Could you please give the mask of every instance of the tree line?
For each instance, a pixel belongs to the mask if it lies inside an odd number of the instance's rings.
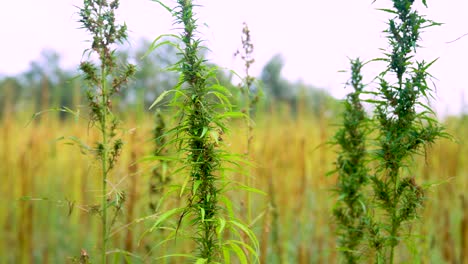
[[[32,61],[26,71],[10,76],[0,76],[0,106],[1,117],[5,112],[14,113],[19,111],[37,112],[52,108],[75,108],[82,105],[83,81],[78,74],[77,67],[70,69],[64,69],[61,65],[61,56],[56,50],[43,50],[39,59]],[[147,55],[146,54],[151,44],[148,40],[141,40],[137,48],[120,51],[118,57],[122,60],[130,60],[136,62],[137,70],[133,80],[129,83],[127,88],[121,90],[116,110],[124,112],[133,111],[147,111],[153,100],[163,92],[172,89],[178,82],[178,76],[165,70],[177,61],[177,51],[173,46],[165,45]],[[304,110],[317,116],[324,111],[335,113],[339,107],[339,102],[326,91],[301,82],[291,82],[282,76],[282,70],[285,64],[284,59],[280,54],[276,54],[264,65],[259,76],[255,78],[253,89],[254,96],[258,97],[261,102],[257,107],[259,111],[272,112],[277,108],[287,106],[294,115],[299,105],[299,101],[303,101]],[[236,99],[240,99],[240,90],[236,83],[235,75],[228,70],[218,72],[217,80],[224,86],[228,88]],[[66,114],[62,113],[60,118],[66,118]],[[7,112],[6,108],[11,108]]]

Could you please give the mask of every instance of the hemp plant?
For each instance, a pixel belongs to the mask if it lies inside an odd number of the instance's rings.
[[[247,257],[242,248],[248,249],[255,256],[258,244],[254,234],[249,228],[234,217],[232,206],[232,202],[224,193],[228,187],[230,182],[224,175],[229,168],[225,167],[227,163],[240,166],[237,162],[240,157],[228,153],[223,147],[223,136],[227,131],[225,120],[231,117],[243,117],[241,113],[233,111],[229,98],[230,92],[216,81],[216,73],[217,69],[208,67],[202,55],[202,42],[197,36],[197,21],[194,10],[195,5],[192,0],[177,0],[177,6],[172,9],[156,0],[175,17],[175,24],[181,25],[182,31],[179,36],[173,36],[178,40],[170,43],[165,41],[156,45],[157,38],[150,49],[151,50],[163,44],[170,44],[178,48],[181,59],[171,68],[180,73],[179,83],[173,90],[165,92],[155,100],[152,106],[158,103],[169,93],[175,94],[170,104],[176,108],[178,123],[175,127],[167,131],[167,135],[173,135],[172,139],[167,142],[177,145],[179,151],[177,160],[182,161],[182,167],[175,172],[187,172],[185,183],[181,187],[180,195],[186,195],[187,201],[184,207],[172,210],[162,215],[154,225],[152,229],[157,228],[162,221],[175,214],[180,213],[176,231],[180,228],[184,219],[189,218],[191,224],[195,230],[192,239],[196,244],[196,256],[187,256],[196,258],[196,263],[220,263],[223,258],[225,263],[230,261],[230,252],[234,252],[242,263],[247,263]],[[227,228],[233,234],[237,235],[238,239],[224,240],[224,232]],[[246,234],[254,245],[254,248],[241,240],[242,234]]]
[[[350,84],[354,90],[348,94],[344,103],[343,126],[336,132],[333,143],[339,146],[340,150],[336,162],[337,182],[336,191],[338,195],[338,199],[333,212],[335,218],[338,224],[337,233],[339,237],[338,243],[346,263],[359,263],[362,253],[359,248],[365,236],[366,222],[366,213],[367,202],[364,194],[364,190],[368,182],[368,172],[366,156],[366,141],[369,130],[368,125],[369,120],[361,101],[360,95],[365,92],[361,71],[363,64],[359,59],[351,60],[351,76]]]
[[[120,65],[115,55],[115,46],[124,42],[127,38],[127,27],[116,23],[115,11],[119,6],[119,0],[108,1],[104,0],[84,0],[79,12],[81,25],[92,35],[91,48],[85,51],[88,55],[88,60],[81,62],[80,69],[88,87],[87,96],[90,109],[90,122],[101,132],[101,138],[93,149],[93,153],[100,162],[101,178],[102,182],[101,191],[101,205],[97,211],[100,215],[102,228],[101,263],[105,264],[108,244],[110,225],[108,211],[109,207],[115,207],[117,211],[121,209],[124,198],[123,193],[119,192],[112,198],[108,192],[108,177],[115,165],[123,147],[123,141],[118,137],[119,119],[112,113],[112,99],[135,73],[136,69],[135,65],[124,63]]]
[[[375,107],[375,113],[374,118],[376,122],[377,140],[374,159],[377,163],[375,172],[371,179],[376,207],[373,218],[369,220],[369,234],[372,247],[376,250],[377,256],[376,260],[380,263],[394,263],[395,248],[403,238],[403,230],[409,221],[418,218],[418,209],[422,207],[425,195],[422,187],[417,182],[414,176],[408,176],[408,163],[415,154],[420,154],[426,145],[433,143],[437,138],[445,135],[441,126],[435,118],[435,113],[430,109],[429,100],[432,92],[427,83],[427,79],[432,76],[426,71],[435,61],[428,63],[414,59],[420,38],[421,30],[438,24],[419,15],[417,11],[413,9],[414,0],[393,0],[393,9],[381,9],[394,16],[388,23],[388,29],[384,31],[387,35],[390,49],[384,58],[376,59],[388,63],[387,68],[377,77],[378,89],[376,93],[377,99],[372,101]],[[423,4],[427,7],[426,1],[422,0]]]
[[[253,128],[251,120],[251,114],[254,109],[259,99],[259,94],[253,94],[254,85],[255,81],[255,77],[251,76],[250,71],[251,65],[256,61],[253,57],[254,47],[251,38],[250,30],[247,24],[244,21],[242,32],[241,42],[242,44],[242,49],[236,51],[234,56],[239,56],[244,63],[244,76],[241,83],[239,85],[240,90],[243,97],[241,100],[245,105],[243,111],[246,115],[246,120],[248,128],[247,139],[247,155],[250,151],[250,146],[253,139],[251,135]]]
[[[241,112],[245,114],[245,118],[247,127],[246,140],[246,145],[245,154],[247,159],[252,158],[251,149],[253,138],[253,130],[254,126],[252,118],[252,114],[255,109],[255,107],[259,100],[259,94],[254,94],[253,92],[255,80],[255,77],[251,76],[250,71],[251,66],[256,60],[253,58],[254,46],[251,39],[250,29],[245,21],[243,24],[241,40],[242,48],[235,52],[234,56],[239,56],[244,63],[244,75],[240,84],[239,87],[241,93],[240,104],[244,104],[241,107]],[[252,221],[252,214],[251,210],[252,202],[251,192],[247,192],[246,201],[247,199],[247,220]],[[252,177],[247,174],[246,184],[250,186],[252,183]]]
[[[162,195],[165,191],[165,187],[170,183],[171,179],[167,173],[169,161],[165,160],[161,160],[158,166],[157,166],[152,169],[152,173],[149,184],[149,209],[153,212],[157,211],[157,206]],[[168,150],[165,149],[166,141],[165,135],[166,125],[164,118],[160,110],[157,110],[155,117],[155,126],[153,130],[153,135],[154,145],[153,154],[160,157],[166,155]]]

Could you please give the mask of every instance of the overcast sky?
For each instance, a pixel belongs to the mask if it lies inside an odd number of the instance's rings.
[[[376,8],[388,8],[392,3],[388,0],[377,0],[373,5],[371,0],[236,0],[199,0],[203,7],[199,9],[200,22],[207,24],[200,28],[207,45],[212,51],[210,59],[219,65],[239,70],[241,63],[232,57],[239,45],[243,21],[249,24],[255,48],[253,72],[257,75],[265,63],[276,53],[282,53],[285,59],[284,76],[292,81],[302,81],[330,91],[334,95],[341,98],[348,92],[343,84],[348,78],[347,74],[338,71],[348,69],[348,58],[359,57],[365,61],[381,55],[379,48],[387,48],[386,41],[381,31],[385,29],[388,16]],[[64,67],[73,67],[79,63],[83,50],[88,47],[88,36],[76,21],[79,19],[76,6],[81,6],[82,0],[0,0],[0,29],[2,41],[0,45],[0,75],[14,74],[27,69],[31,60],[39,59],[41,50],[47,48],[56,50],[61,53]],[[440,27],[430,28],[422,35],[424,47],[417,56],[428,61],[440,57],[430,71],[437,79],[437,108],[440,114],[457,113],[461,110],[462,95],[468,100],[468,36],[453,43],[446,43],[468,33],[468,0],[427,0],[429,8],[418,8],[428,18],[445,24]],[[130,31],[129,42],[136,45],[141,38],[153,39],[161,34],[178,32],[173,30],[171,15],[157,4],[149,0],[121,0],[119,19],[126,22]],[[378,65],[369,65],[365,73],[368,81],[378,72]],[[172,5],[174,0],[164,2]]]

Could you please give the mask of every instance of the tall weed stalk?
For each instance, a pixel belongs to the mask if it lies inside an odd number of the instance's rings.
[[[241,111],[246,114],[246,120],[248,129],[247,132],[247,141],[246,154],[249,155],[253,138],[252,134],[253,126],[251,116],[258,102],[259,98],[258,90],[255,94],[254,88],[258,89],[258,84],[256,88],[254,86],[256,78],[251,75],[250,71],[252,64],[256,61],[253,57],[254,47],[251,37],[251,33],[247,23],[244,22],[242,31],[242,35],[241,39],[242,49],[236,51],[235,56],[240,56],[240,57],[244,63],[244,75],[242,81],[239,85],[242,97],[239,102],[244,105],[243,109]]]
[[[432,91],[426,82],[431,76],[426,70],[436,61],[428,62],[414,60],[419,44],[421,30],[438,24],[421,16],[413,9],[414,0],[393,0],[393,9],[380,9],[394,16],[388,22],[389,29],[385,30],[390,48],[383,58],[373,59],[388,63],[387,67],[376,79],[379,87],[376,92],[363,91],[362,78],[360,71],[362,65],[359,60],[352,61],[352,85],[355,91],[349,95],[345,103],[344,125],[335,136],[335,141],[341,148],[337,161],[338,182],[337,189],[339,196],[334,212],[339,225],[339,242],[346,263],[359,263],[363,253],[359,248],[364,248],[362,241],[367,240],[368,248],[376,255],[372,257],[376,263],[395,263],[395,249],[408,235],[403,233],[408,229],[411,220],[418,219],[425,197],[423,188],[410,173],[409,166],[415,155],[421,153],[438,138],[447,135],[436,119],[434,113],[429,104]],[[363,100],[374,105],[374,114],[369,123],[361,103]],[[371,131],[376,138],[375,145],[366,147],[366,131]],[[358,99],[361,93],[373,94],[377,99]],[[366,148],[372,148],[372,155],[366,161]],[[365,194],[371,190],[373,194],[372,199],[365,199]],[[426,1],[421,0],[426,7]]]
[[[158,208],[159,200],[165,192],[165,187],[167,187],[171,180],[170,176],[168,174],[169,161],[165,160],[160,160],[159,164],[153,168],[152,173],[149,184],[149,208],[151,212],[155,213]],[[154,144],[153,155],[161,157],[166,155],[168,150],[166,148],[165,150],[166,142],[165,134],[166,130],[166,123],[163,116],[162,112],[158,110],[155,115],[155,125],[153,131],[153,136]]]
[[[79,22],[92,36],[91,47],[85,51],[88,55],[88,60],[81,62],[80,67],[88,87],[87,96],[90,109],[90,119],[92,123],[101,132],[101,139],[92,150],[101,165],[101,204],[98,212],[101,218],[102,234],[101,263],[105,264],[107,260],[108,237],[110,226],[108,211],[109,207],[120,209],[124,197],[119,194],[115,195],[115,199],[111,199],[107,188],[109,175],[116,163],[122,149],[123,142],[118,136],[119,120],[112,112],[112,97],[118,93],[122,87],[134,74],[137,68],[133,65],[124,63],[120,65],[115,55],[115,45],[124,42],[127,38],[127,27],[116,23],[115,12],[119,6],[119,1],[91,0],[84,0],[83,5],[79,12],[81,18]]]
[[[187,202],[185,207],[173,210],[164,215],[156,222],[155,227],[163,220],[173,214],[180,213],[177,230],[185,218],[189,218],[190,223],[195,229],[192,239],[196,244],[195,258],[197,263],[217,263],[230,261],[230,252],[234,252],[243,263],[247,263],[247,257],[241,248],[246,248],[255,255],[258,244],[252,231],[234,217],[231,200],[223,194],[229,185],[229,181],[224,177],[227,163],[235,164],[240,157],[229,153],[223,149],[223,136],[227,130],[225,119],[232,117],[243,117],[241,113],[233,112],[229,97],[231,96],[228,90],[216,82],[216,73],[217,69],[208,67],[202,55],[204,48],[201,40],[197,37],[198,21],[195,17],[194,2],[190,0],[177,0],[177,6],[172,9],[158,1],[161,5],[171,12],[175,19],[175,24],[181,25],[182,31],[175,42],[170,44],[177,47],[180,53],[181,59],[172,69],[180,73],[179,83],[175,89],[164,93],[154,102],[153,106],[159,102],[169,93],[175,94],[171,103],[178,111],[177,115],[178,125],[167,132],[175,136],[168,142],[176,144],[179,150],[179,159],[188,173],[184,184],[180,193],[187,196]],[[230,239],[224,240],[223,236],[225,229],[229,229],[233,234],[237,234],[238,239]],[[249,238],[254,244],[254,248],[241,240],[243,232],[247,234]],[[155,48],[162,44],[169,44],[167,41],[156,44],[155,40],[150,50]]]
[[[394,263],[395,257],[395,249],[405,236],[403,232],[409,221],[419,217],[418,211],[423,205],[425,194],[420,184],[414,176],[408,175],[409,163],[414,155],[422,152],[425,146],[434,142],[437,138],[445,135],[428,103],[432,92],[427,83],[430,74],[426,71],[436,60],[429,63],[416,61],[414,57],[419,46],[421,30],[438,24],[421,16],[413,7],[415,0],[393,0],[393,9],[381,9],[393,16],[388,23],[388,29],[384,31],[387,36],[390,49],[380,60],[389,63],[387,67],[377,78],[379,85],[376,93],[377,99],[372,101],[375,107],[375,129],[377,133],[377,144],[374,158],[377,162],[375,174],[371,178],[372,185],[375,197],[376,211],[370,225],[370,232],[372,244],[377,253],[377,262],[382,263]],[[426,7],[426,0],[421,0]]]
[[[244,75],[242,81],[239,85],[241,96],[239,104],[242,104],[241,112],[245,114],[247,128],[246,139],[246,145],[245,154],[247,159],[252,160],[254,158],[251,150],[254,136],[253,133],[254,124],[252,118],[252,114],[256,107],[256,105],[259,99],[259,95],[253,93],[255,77],[251,76],[250,71],[251,66],[255,61],[253,57],[254,47],[251,38],[250,30],[247,24],[244,21],[241,40],[242,49],[236,51],[235,56],[239,56],[244,63]],[[247,221],[252,222],[252,192],[246,192],[246,201]],[[249,186],[253,185],[251,175],[246,175],[245,183]]]
[[[368,132],[368,118],[359,96],[364,92],[361,70],[363,65],[359,59],[351,60],[351,79],[350,84],[354,90],[348,94],[344,103],[343,124],[342,128],[335,133],[334,143],[340,147],[340,151],[336,163],[336,171],[338,175],[336,190],[338,194],[338,200],[333,212],[338,224],[338,228],[337,232],[339,237],[338,242],[340,248],[343,253],[343,257],[346,263],[359,263],[362,254],[359,250],[365,235],[367,202],[363,191],[368,181],[368,172],[366,156],[366,140]]]

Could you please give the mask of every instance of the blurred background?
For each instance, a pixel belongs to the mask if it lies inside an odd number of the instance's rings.
[[[198,16],[203,24],[199,32],[209,50],[206,55],[212,65],[219,65],[218,80],[231,91],[239,108],[243,107],[239,85],[244,74],[242,59],[233,55],[241,46],[242,22],[248,22],[255,51],[251,73],[256,79],[252,92],[259,100],[253,111],[254,126],[251,132],[243,121],[234,121],[226,142],[233,152],[246,153],[248,134],[253,136],[249,157],[255,165],[247,171],[253,177],[249,180],[240,174],[232,177],[248,182],[268,195],[230,194],[238,203],[235,208],[245,221],[250,222],[261,243],[261,263],[337,263],[337,255],[332,216],[334,175],[326,176],[334,167],[335,149],[327,144],[340,122],[341,100],[350,91],[345,84],[349,78],[349,58],[359,57],[366,61],[383,55],[379,48],[387,48],[385,34],[387,15],[376,8],[389,8],[391,1],[303,1],[224,0],[220,1],[202,1]],[[77,70],[89,37],[78,23],[77,7],[82,4],[77,0],[19,1],[2,2],[0,21],[3,42],[0,46],[0,174],[3,180],[0,189],[4,201],[0,207],[0,263],[71,263],[83,248],[92,256],[98,253],[99,218],[93,212],[93,206],[99,203],[100,178],[95,175],[100,166],[80,151],[82,142],[92,145],[98,137],[87,121],[86,89]],[[467,1],[454,0],[449,3],[441,1],[428,1],[429,9],[419,5],[420,12],[445,25],[428,29],[422,36],[421,49],[416,58],[428,61],[440,58],[429,71],[434,76],[435,94],[431,104],[456,141],[440,140],[413,161],[410,172],[422,183],[435,186],[427,193],[426,207],[412,228],[412,242],[399,250],[399,262],[442,263],[462,263],[468,261],[468,207],[465,194],[468,186],[467,148],[468,119],[466,70],[468,66],[467,37],[462,37],[468,30]],[[131,262],[152,263],[153,257],[190,249],[190,243],[169,244],[164,247],[156,247],[165,232],[142,235],[151,226],[155,205],[168,185],[182,181],[170,177],[170,170],[159,176],[154,171],[163,165],[139,161],[155,152],[154,130],[162,124],[170,128],[173,114],[162,107],[160,117],[147,108],[164,91],[170,89],[177,83],[178,75],[164,70],[178,60],[176,50],[170,46],[163,46],[143,58],[153,40],[161,34],[176,33],[170,15],[154,2],[139,0],[121,0],[119,19],[126,22],[130,31],[129,41],[120,47],[118,56],[137,64],[138,71],[134,79],[113,103],[115,112],[123,119],[124,150],[112,177],[112,184],[127,194],[126,206],[116,219],[112,239],[113,247],[136,253]],[[376,62],[365,66],[364,79],[373,90],[372,79],[384,66]],[[81,114],[75,116],[59,111],[47,111],[66,107]],[[181,202],[175,197],[162,207],[168,208]],[[169,260],[165,263],[178,263],[182,260]]]
[[[198,15],[201,19],[200,34],[211,51],[207,55],[211,62],[241,73],[242,63],[232,55],[240,47],[240,34],[243,22],[249,23],[255,48],[255,61],[251,68],[254,76],[259,76],[265,65],[277,54],[281,54],[284,60],[283,77],[293,83],[303,82],[325,90],[337,98],[343,98],[347,92],[343,87],[349,76],[338,71],[348,69],[348,58],[360,57],[364,62],[382,55],[380,48],[387,48],[384,31],[389,16],[385,13],[376,9],[391,7],[391,1],[387,0],[353,2],[344,0],[329,2],[294,0],[290,2],[259,0],[227,0],[221,1],[207,0],[200,3]],[[17,77],[40,66],[49,69],[57,65],[63,70],[75,71],[85,49],[89,47],[89,35],[79,27],[77,9],[82,3],[78,0],[49,0],[45,3],[31,0],[17,0],[3,3],[0,13],[1,33],[4,39],[0,51],[0,77]],[[468,18],[464,14],[468,4],[465,0],[454,0],[449,3],[429,0],[427,9],[418,0],[416,5],[420,13],[429,19],[445,24],[424,30],[418,58],[428,61],[440,59],[431,69],[437,89],[435,106],[440,115],[459,114],[462,110],[462,102],[467,100],[465,83],[458,76],[464,76],[468,61],[466,47],[467,38],[451,42],[467,33]],[[130,32],[127,47],[134,52],[142,48],[142,41],[152,41],[161,34],[176,33],[170,13],[151,0],[122,0],[117,19],[127,24]],[[375,63],[366,68],[365,80],[369,82],[381,69],[381,65]],[[49,68],[44,52],[54,52],[60,56]],[[175,1],[169,0],[166,4],[171,5]]]

